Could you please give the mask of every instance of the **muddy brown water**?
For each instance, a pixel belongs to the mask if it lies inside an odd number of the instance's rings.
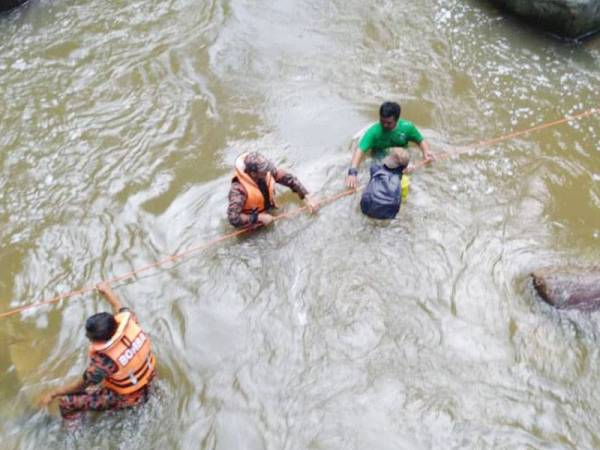
[[[541,265],[598,263],[600,256],[600,120],[597,115],[502,143],[434,165],[413,175],[410,195],[397,220],[381,224],[361,216],[357,196],[340,199],[313,217],[302,215],[250,236],[222,243],[170,268],[159,269],[116,286],[116,293],[135,310],[152,337],[159,362],[159,378],[152,401],[136,412],[96,415],[76,434],[64,432],[56,415],[39,412],[32,404],[41,392],[81,374],[86,362],[83,322],[88,315],[108,308],[97,295],[88,294],[0,321],[0,448],[413,449],[600,448],[599,314],[558,313],[535,299],[526,275]],[[527,29],[480,1],[202,1],[32,0],[24,8],[0,17],[0,310],[4,311],[122,273],[230,231],[224,214],[232,164],[239,152],[258,149],[295,174],[320,197],[340,193],[349,160],[349,137],[375,117],[379,102],[393,98],[439,152],[600,106],[600,40],[573,45]],[[295,196],[283,195],[284,212],[299,206]],[[367,181],[366,163],[359,178]]]

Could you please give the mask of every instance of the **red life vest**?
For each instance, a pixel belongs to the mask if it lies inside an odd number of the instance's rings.
[[[90,347],[90,356],[100,353],[110,358],[118,367],[118,371],[103,381],[103,386],[121,395],[129,394],[137,391],[148,384],[152,377],[155,367],[155,359],[151,351],[150,340],[133,318],[131,312],[125,311],[114,316],[119,326],[109,341],[92,343]]]
[[[269,171],[266,176],[266,182],[268,190],[269,198],[267,199],[268,205],[265,204],[265,199],[256,181],[253,180],[245,171],[245,165],[244,160],[247,154],[246,152],[237,158],[235,166],[235,173],[233,179],[241,183],[247,193],[247,197],[244,205],[242,211],[245,214],[250,214],[254,210],[259,212],[264,212],[269,206],[276,207],[276,204],[274,199],[275,187],[274,189],[275,182],[272,175]]]

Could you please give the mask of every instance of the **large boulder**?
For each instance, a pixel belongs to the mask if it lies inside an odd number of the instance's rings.
[[[588,311],[592,311],[600,309],[600,269],[556,268],[539,269],[532,273],[534,287],[542,299],[554,307],[561,309],[576,309]]]
[[[5,11],[13,8],[20,5],[21,4],[26,2],[28,0],[0,0],[0,11]]]
[[[495,4],[544,28],[563,37],[578,38],[600,31],[600,0],[490,0]]]

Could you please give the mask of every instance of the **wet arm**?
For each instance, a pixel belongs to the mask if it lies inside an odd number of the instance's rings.
[[[68,394],[81,392],[84,390],[85,386],[83,379],[78,380],[73,382],[46,392],[38,401],[38,407],[47,407],[51,403],[53,399]]]
[[[88,367],[81,378],[63,386],[49,391],[43,395],[38,403],[40,407],[48,406],[55,398],[70,394],[84,393],[87,387],[100,384],[106,378],[115,373],[118,369],[115,363],[106,356],[101,354],[97,354],[91,357]]]
[[[117,297],[112,290],[109,284],[105,282],[97,284],[97,290],[101,293],[111,306],[112,310],[115,315],[119,313],[123,306]]]
[[[227,212],[228,219],[231,225],[235,227],[242,227],[251,224],[251,218],[249,215],[242,213],[243,207],[247,198],[247,193],[239,182],[233,181],[231,186],[228,198],[229,202]]]
[[[297,177],[280,169],[276,169],[273,175],[276,182],[290,188],[294,192],[301,198],[299,199],[304,199],[308,195],[308,191],[302,184]]]
[[[364,159],[367,152],[363,152],[360,148],[357,147],[352,157],[351,164],[351,168],[353,168],[358,169],[360,165]]]
[[[84,391],[85,386],[84,379],[80,378],[76,380],[61,387],[57,388],[52,391],[52,398],[54,398],[68,394],[77,393]]]
[[[350,169],[347,174],[345,183],[347,187],[353,189],[357,188],[358,184],[357,179],[358,168],[365,156],[365,153],[358,147],[356,147],[353,154],[351,162]]]
[[[429,145],[427,141],[426,140],[422,140],[418,145],[421,150],[423,154],[423,158],[425,161],[429,161],[433,159],[433,155],[430,152]]]

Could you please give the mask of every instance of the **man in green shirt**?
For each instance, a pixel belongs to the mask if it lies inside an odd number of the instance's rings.
[[[418,130],[411,122],[400,119],[400,115],[401,109],[399,104],[394,102],[384,102],[379,109],[380,121],[369,127],[359,140],[358,145],[353,155],[350,168],[346,180],[346,186],[350,188],[356,188],[358,184],[357,180],[358,168],[368,152],[371,151],[371,155],[377,159],[381,159],[387,155],[389,148],[396,147],[408,147],[409,142],[413,142],[417,144],[423,153],[423,158],[426,163],[434,159],[429,150],[429,145]]]

